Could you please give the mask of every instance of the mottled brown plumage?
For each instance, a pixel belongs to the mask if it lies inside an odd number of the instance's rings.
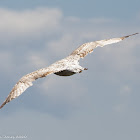
[[[105,46],[106,45],[119,42],[130,36],[138,34],[139,33],[135,33],[135,34],[130,35],[118,38],[109,39],[86,43],[82,45],[74,51],[67,57],[59,61],[58,61],[46,68],[43,68],[41,69],[28,74],[22,77],[13,88],[12,90],[6,99],[0,107],[0,109],[6,104],[23,93],[27,88],[33,85],[32,82],[39,78],[45,77],[48,75],[53,73],[60,76],[70,76],[77,73],[81,73],[83,70],[87,70],[87,69],[80,66],[79,63],[80,58],[84,58],[87,54],[93,52],[94,49],[100,46],[101,47]]]

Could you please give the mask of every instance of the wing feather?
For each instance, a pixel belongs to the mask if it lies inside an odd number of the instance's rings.
[[[59,63],[56,63],[56,65],[54,64],[47,68],[40,69],[31,73],[28,74],[22,77],[13,88],[10,93],[6,99],[0,107],[0,109],[6,104],[12,100],[16,98],[22,94],[26,89],[33,85],[33,83],[32,82],[39,78],[45,77],[50,74],[63,70],[63,69]]]
[[[94,49],[100,46],[101,47],[105,47],[103,46],[107,45],[119,42],[125,39],[126,38],[127,38],[134,35],[139,34],[137,33],[134,34],[125,36],[124,37],[116,38],[109,39],[92,42],[89,42],[82,45],[71,53],[71,56],[80,56],[76,58],[78,58],[79,61],[80,58],[84,58],[87,54],[93,52]]]

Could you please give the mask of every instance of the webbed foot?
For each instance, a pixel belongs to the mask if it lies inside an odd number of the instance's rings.
[[[78,72],[81,73],[83,71],[81,70]]]
[[[84,70],[88,70],[88,68],[84,68]]]

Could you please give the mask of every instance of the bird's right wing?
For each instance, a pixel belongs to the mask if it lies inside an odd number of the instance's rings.
[[[58,63],[55,64],[55,63],[49,67],[40,69],[31,73],[28,74],[22,77],[16,84],[13,88],[10,93],[6,99],[0,107],[0,109],[6,104],[12,100],[19,96],[29,87],[33,85],[33,83],[32,82],[39,78],[45,77],[50,74],[64,70],[63,69],[63,67]]]
[[[93,52],[94,49],[100,46],[100,47],[104,47],[106,45],[116,43],[121,41],[124,40],[124,39],[137,34],[139,33],[135,33],[135,34],[124,36],[125,37],[115,38],[109,39],[101,40],[93,42],[89,42],[82,45],[71,53],[71,56],[75,57],[75,59],[76,57],[78,61],[80,58],[84,58],[87,54]]]

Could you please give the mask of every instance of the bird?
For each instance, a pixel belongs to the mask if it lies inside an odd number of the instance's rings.
[[[131,36],[138,34],[139,33],[135,33],[133,34],[117,38],[108,39],[91,42],[85,43],[72,52],[72,53],[65,58],[58,61],[45,68],[40,69],[30,73],[22,77],[15,85],[5,100],[0,107],[0,110],[5,105],[22,94],[26,89],[33,85],[33,83],[31,83],[39,78],[41,78],[46,77],[46,76],[51,74],[55,74],[59,76],[71,76],[75,74],[80,73],[84,70],[88,70],[88,69],[81,66],[80,66],[79,62],[80,58],[84,58],[87,54],[93,52],[94,49],[98,47],[103,47],[107,45],[119,42]]]

